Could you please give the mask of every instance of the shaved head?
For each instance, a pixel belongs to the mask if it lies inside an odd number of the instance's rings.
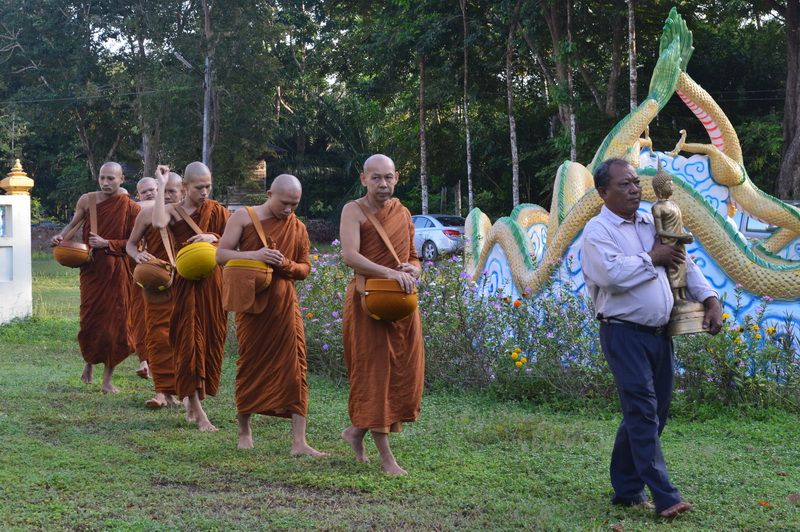
[[[370,170],[372,170],[373,166],[377,166],[386,167],[387,165],[391,167],[391,171],[394,172],[395,170],[395,165],[392,159],[382,154],[376,154],[371,156],[364,162],[363,171],[364,174],[369,174]]]
[[[204,163],[197,161],[191,163],[185,168],[184,175],[184,181],[188,182],[192,181],[198,177],[203,176],[211,176],[211,171]]]
[[[143,201],[149,201],[155,199],[157,188],[157,182],[152,177],[144,177],[137,182],[136,189],[138,198]]]
[[[111,174],[119,176],[122,176],[122,169],[121,165],[115,162],[108,162],[103,164],[100,170],[99,174]]]
[[[295,176],[288,174],[279,174],[273,181],[269,190],[276,193],[298,192],[302,192],[302,186],[299,180]]]
[[[169,172],[168,177],[167,185],[180,184],[183,180],[181,176],[178,174],[174,172]]]

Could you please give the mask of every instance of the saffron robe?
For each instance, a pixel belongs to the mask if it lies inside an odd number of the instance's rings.
[[[285,257],[283,265],[274,269],[270,286],[256,296],[256,305],[259,313],[236,312],[237,336],[239,345],[235,394],[237,409],[240,414],[262,414],[287,418],[294,414],[307,416],[308,395],[305,333],[294,282],[308,277],[311,267],[309,256],[310,243],[305,225],[292,213],[287,219],[272,218],[260,221],[265,236],[274,238],[277,248]],[[263,247],[254,225],[250,224],[244,227],[239,246],[240,251],[254,251]]]
[[[350,383],[348,409],[353,427],[380,432],[400,432],[403,423],[415,421],[419,414],[424,382],[424,349],[420,317],[418,309],[406,320],[392,322],[373,319],[363,311],[353,278],[348,285],[343,316],[343,333],[344,356]],[[420,266],[414,242],[414,228],[409,211],[394,197],[375,216],[383,226],[401,261]],[[374,263],[394,269],[397,265],[391,253],[370,221],[365,219],[360,228],[360,253]]]
[[[140,362],[148,360],[148,355],[146,345],[147,326],[143,318],[145,314],[144,299],[142,295],[142,289],[134,282],[132,286],[131,295],[131,301],[128,310],[128,315],[129,325],[134,341],[134,348]],[[131,263],[131,272],[135,265]]]
[[[150,369],[156,392],[171,395],[176,395],[175,384],[174,358],[169,339],[169,324],[173,309],[172,288],[166,290],[170,295],[170,299],[162,303],[152,303],[144,299],[146,330],[146,347]],[[146,230],[145,239],[147,252],[159,259],[169,262],[169,257],[159,231],[151,226]]]
[[[134,352],[134,340],[129,324],[128,313],[134,284],[129,269],[128,257],[125,248],[140,208],[127,194],[118,194],[97,204],[97,234],[108,241],[109,248],[92,250],[93,260],[80,268],[80,330],[77,338],[84,361],[90,364],[104,364],[113,368]],[[83,227],[83,242],[89,246],[91,226],[91,212],[87,207]]]
[[[221,290],[222,268],[216,267],[210,276],[198,281],[186,280],[176,273],[172,291],[174,305],[169,326],[169,339],[174,355],[175,389],[181,400],[198,392],[201,400],[207,395],[215,396],[218,390],[224,353],[224,345],[227,329],[227,312],[223,311]],[[190,216],[204,233],[213,234],[219,237],[224,231],[229,215],[227,209],[213,200],[205,200]],[[196,233],[183,219],[170,225],[174,246],[179,250]]]

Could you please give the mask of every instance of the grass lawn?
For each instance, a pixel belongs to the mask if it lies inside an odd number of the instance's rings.
[[[38,257],[34,264],[34,318],[0,326],[0,528],[7,530],[77,530],[446,529],[609,530],[616,524],[626,530],[800,530],[800,504],[788,497],[800,492],[800,415],[763,412],[758,418],[731,410],[699,422],[671,419],[662,441],[672,480],[696,508],[672,521],[657,518],[649,511],[611,506],[607,467],[618,417],[612,410],[565,413],[551,408],[501,401],[477,395],[437,391],[425,394],[421,419],[391,440],[399,463],[411,473],[405,478],[386,478],[376,463],[358,464],[337,434],[347,426],[347,388],[319,375],[310,375],[309,443],[333,456],[321,459],[289,457],[290,422],[254,415],[254,451],[238,450],[234,405],[235,339],[229,339],[220,395],[203,402],[211,420],[221,431],[202,434],[184,421],[181,409],[148,410],[143,402],[152,395],[151,383],[133,375],[139,362],[132,356],[116,369],[115,385],[123,391],[113,397],[100,394],[99,383],[84,385],[78,378],[83,365],[76,343],[78,298],[77,272]],[[369,442],[368,453],[377,459],[375,447]]]

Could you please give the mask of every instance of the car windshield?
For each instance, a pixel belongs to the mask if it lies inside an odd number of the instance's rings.
[[[455,227],[459,227],[464,225],[464,219],[460,217],[452,216],[437,216],[436,219],[444,226]]]

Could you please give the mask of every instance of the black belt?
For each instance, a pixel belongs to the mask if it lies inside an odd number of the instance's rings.
[[[656,336],[665,336],[667,333],[667,325],[657,327],[647,326],[624,320],[612,318],[598,318],[603,323],[616,325],[639,332],[644,332]]]

